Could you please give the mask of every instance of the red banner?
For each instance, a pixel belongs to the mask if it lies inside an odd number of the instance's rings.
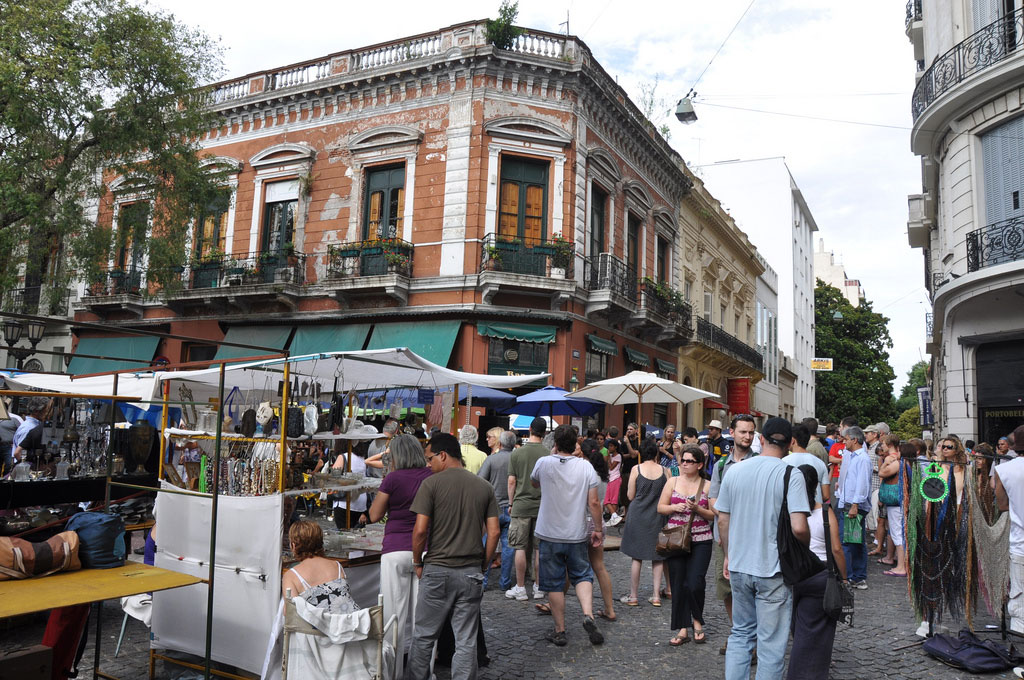
[[[750,378],[732,378],[728,380],[728,401],[731,413],[736,414],[750,414]]]

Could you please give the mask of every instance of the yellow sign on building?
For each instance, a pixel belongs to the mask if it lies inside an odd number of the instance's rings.
[[[811,371],[833,371],[833,358],[811,358]]]

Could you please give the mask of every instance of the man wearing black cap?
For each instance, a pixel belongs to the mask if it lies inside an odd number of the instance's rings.
[[[534,536],[541,497],[541,489],[532,486],[530,477],[538,460],[552,453],[541,444],[547,429],[547,421],[541,417],[535,417],[531,423],[528,443],[513,451],[510,457],[508,471],[508,490],[510,521],[507,537],[509,547],[515,550],[516,585],[505,592],[506,598],[524,601],[529,598],[525,585],[528,565],[534,563],[534,598],[543,597],[536,582],[538,578],[534,547],[535,543]]]
[[[792,435],[791,423],[781,418],[771,418],[764,425],[761,437],[761,454],[737,463],[723,481],[715,507],[725,557],[722,575],[731,581],[733,622],[726,654],[726,680],[748,678],[752,652],[756,643],[759,663],[758,677],[780,678],[783,674],[792,610],[792,590],[783,582],[776,537],[783,496],[787,492],[791,528],[795,536],[805,544],[809,544],[810,534],[807,518],[810,512],[803,475],[790,475],[788,490],[782,487],[787,466],[781,459],[788,449]]]

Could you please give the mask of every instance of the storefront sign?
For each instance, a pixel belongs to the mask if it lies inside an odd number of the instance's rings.
[[[922,427],[929,426],[934,424],[934,419],[932,409],[932,400],[930,387],[922,387],[917,389],[920,414],[919,423]]]
[[[811,371],[833,371],[833,358],[811,358]]]
[[[750,414],[750,378],[729,378],[727,387],[728,401],[731,412],[735,414]]]

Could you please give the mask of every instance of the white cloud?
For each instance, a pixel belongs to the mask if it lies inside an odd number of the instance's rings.
[[[672,144],[690,164],[784,155],[814,214],[827,248],[841,254],[851,277],[860,279],[874,306],[892,319],[890,329],[895,345],[891,353],[898,387],[923,348],[925,296],[921,252],[911,250],[906,242],[907,195],[921,191],[919,165],[909,150],[910,97],[914,83],[914,61],[904,30],[904,5],[881,0],[840,3],[817,0],[757,0],[698,85],[698,122],[686,128],[668,116]],[[401,0],[382,4],[312,1],[288,4],[258,0],[244,4],[167,0],[156,3],[223,40],[227,78],[338,51],[382,42],[497,13],[498,0],[486,4],[457,0],[429,5]],[[597,0],[592,2],[520,0],[520,24],[557,32],[568,8],[571,31],[584,40],[607,71],[636,99],[640,84],[661,77],[658,92],[672,107],[687,91],[748,5],[749,0],[720,0],[716,2],[633,0]],[[808,116],[902,126],[908,129],[889,129],[791,117]],[[721,107],[714,105],[790,113],[785,117]]]

